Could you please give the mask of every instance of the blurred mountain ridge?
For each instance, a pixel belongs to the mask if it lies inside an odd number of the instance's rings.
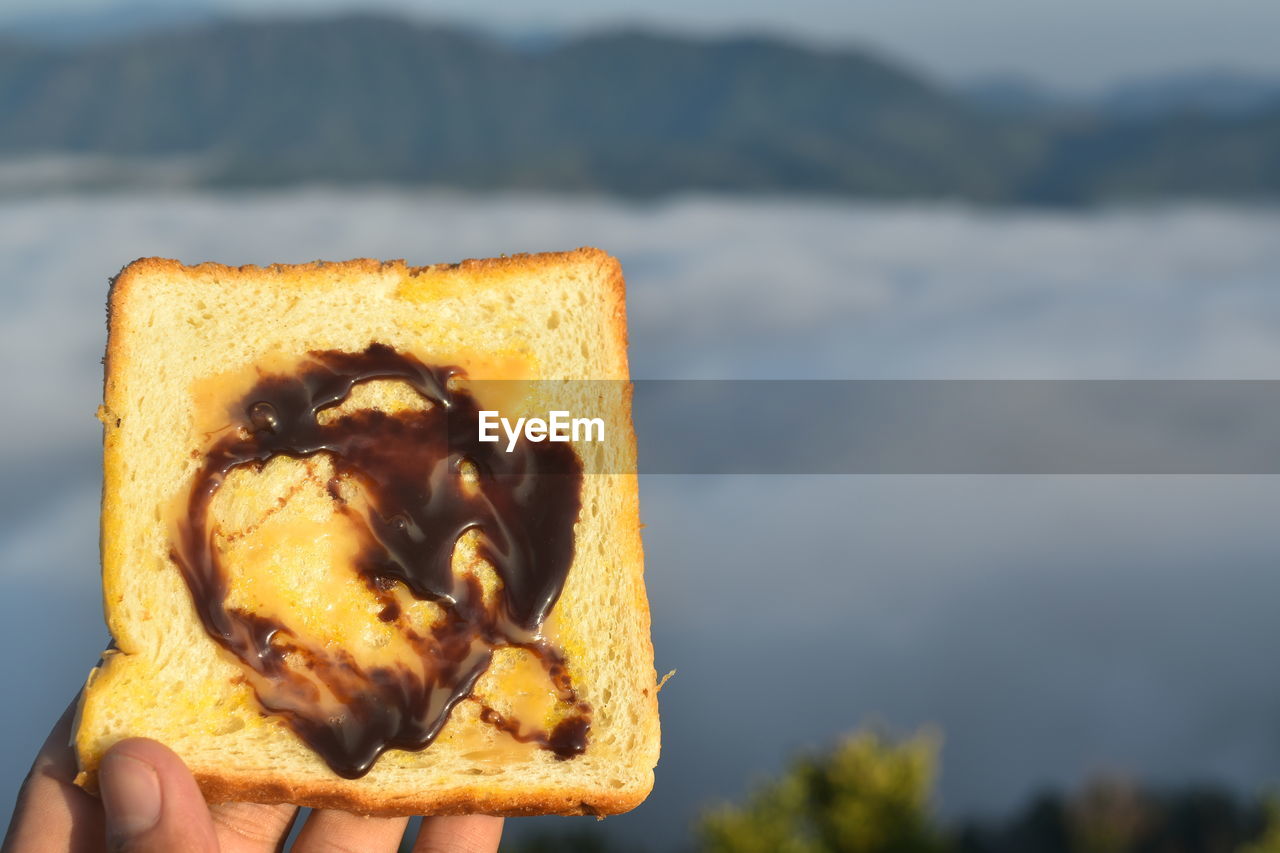
[[[767,35],[703,38],[630,28],[540,42],[537,50],[475,30],[372,14],[349,14],[331,17],[188,21],[173,29],[132,31],[110,38],[56,42],[8,33],[0,38],[0,159],[43,163],[87,157],[105,167],[70,169],[75,184],[143,183],[153,162],[171,185],[175,162],[192,162],[188,182],[203,185],[277,185],[319,181],[440,185],[469,189],[532,189],[644,196],[686,191],[794,193],[1056,204],[1171,197],[1268,199],[1280,195],[1280,100],[1253,92],[1239,109],[1202,108],[1216,88],[1200,84],[1200,99],[1155,94],[1152,84],[1125,96],[1140,107],[1061,108],[1031,94],[1024,108],[991,110],[969,91],[950,89],[895,62],[861,50],[820,48]]]
[[[1008,116],[1086,115],[1097,114],[1120,120],[1149,120],[1181,114],[1201,114],[1220,117],[1240,117],[1259,114],[1280,108],[1280,77],[1222,67],[1205,67],[1122,79],[1098,90],[1085,93],[1069,93],[1044,85],[1026,74],[1002,73],[983,75],[960,84],[957,89],[979,107]]]
[[[223,17],[223,13],[215,3],[192,0],[179,4],[157,0],[123,0],[119,2],[68,9],[59,7],[0,13],[0,33],[19,38],[52,44],[82,44],[144,33],[162,32],[180,28],[207,24]]]

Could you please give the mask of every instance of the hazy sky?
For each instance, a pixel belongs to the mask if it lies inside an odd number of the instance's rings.
[[[1011,70],[1024,72],[1065,88],[1090,88],[1121,77],[1185,68],[1224,67],[1280,73],[1280,3],[1270,0],[905,0],[703,0],[547,0],[538,4],[507,2],[476,3],[471,0],[377,0],[380,5],[438,17],[466,20],[500,28],[537,30],[590,27],[625,22],[644,22],[705,33],[756,28],[780,30],[826,41],[864,43],[910,59],[920,66],[942,76],[968,76]],[[207,4],[243,11],[332,9],[357,5],[349,0],[172,0],[176,3]],[[114,0],[0,0],[0,12],[109,7]]]
[[[593,243],[613,251],[627,272],[631,370],[639,377],[1085,378],[1276,377],[1280,370],[1280,210],[1198,207],[1070,212],[698,197],[638,205],[585,197],[491,196],[314,188],[219,194],[135,193],[0,198],[0,365],[12,418],[0,419],[0,640],[24,653],[0,656],[0,683],[24,685],[0,729],[0,830],[32,753],[105,644],[97,577],[100,427],[93,414],[100,396],[106,278],[139,254],[241,263],[369,256],[427,262]],[[646,567],[659,672],[680,671],[662,693],[664,752],[653,797],[641,810],[602,825],[629,842],[642,834],[675,849],[686,818],[709,798],[734,795],[796,748],[819,745],[861,722],[879,720],[896,732],[933,722],[945,735],[942,807],[950,813],[1002,813],[1044,785],[1073,785],[1098,768],[1126,770],[1153,784],[1212,780],[1252,792],[1280,780],[1280,682],[1269,676],[1280,641],[1280,542],[1275,533],[1280,477],[773,477],[653,476],[642,483]],[[769,630],[743,629],[742,614],[762,614]],[[648,432],[642,448],[685,436]]]

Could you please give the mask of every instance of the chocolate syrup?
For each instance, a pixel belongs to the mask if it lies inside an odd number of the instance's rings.
[[[374,343],[361,353],[314,352],[295,375],[264,375],[231,411],[235,426],[209,448],[195,477],[171,553],[185,579],[207,633],[257,675],[255,692],[264,710],[283,719],[336,773],[351,779],[364,775],[386,748],[419,750],[433,742],[457,704],[469,697],[499,647],[522,648],[535,655],[547,671],[558,697],[572,709],[551,731],[525,731],[484,705],[480,717],[523,742],[533,742],[564,760],[585,751],[591,708],[578,698],[559,651],[539,635],[541,625],[559,597],[574,555],[574,528],[581,506],[582,465],[569,444],[518,442],[510,453],[500,443],[479,442],[478,407],[470,392],[450,386],[459,368],[430,366],[384,345]],[[335,474],[327,490],[360,532],[362,545],[354,566],[384,606],[377,616],[383,622],[398,623],[402,609],[391,591],[401,583],[417,598],[438,603],[446,615],[424,635],[400,622],[399,626],[423,660],[420,673],[397,667],[363,667],[349,653],[306,645],[278,620],[227,606],[228,578],[212,539],[209,505],[228,474],[240,467],[259,469],[276,455],[306,460],[322,453],[331,458]],[[432,404],[428,409],[394,413],[362,409],[321,424],[318,413],[342,404],[356,384],[378,379],[403,380]],[[457,540],[471,529],[479,532],[479,553],[503,581],[495,604],[486,605],[479,581],[452,573],[452,557]],[[342,480],[351,480],[367,498],[365,510],[343,501]],[[325,689],[343,707],[341,714],[323,706]]]

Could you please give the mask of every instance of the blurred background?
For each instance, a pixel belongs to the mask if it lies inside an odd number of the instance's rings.
[[[0,678],[9,696],[0,740],[0,802],[6,815],[36,748],[105,645],[97,567],[101,370],[107,277],[146,254],[238,264],[372,256],[426,263],[596,244],[619,257],[627,274],[633,375],[646,379],[1280,379],[1280,5],[1248,0],[828,2],[556,1],[532,6],[406,0],[373,6],[309,0],[82,4],[13,0],[0,4],[0,349],[5,390],[0,428]],[[1280,481],[1264,476],[644,476],[642,504],[658,671],[679,670],[662,692],[664,747],[652,798],[626,817],[509,821],[511,850],[1280,850],[1271,789],[1280,787],[1280,536]]]

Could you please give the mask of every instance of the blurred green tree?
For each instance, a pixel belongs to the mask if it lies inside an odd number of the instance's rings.
[[[1137,849],[1145,834],[1156,821],[1152,813],[1153,809],[1148,799],[1133,783],[1122,777],[1101,776],[1088,783],[1067,805],[1067,824],[1071,841],[1069,849],[1075,853],[1124,853]]]
[[[936,772],[939,737],[929,730],[897,742],[877,732],[863,731],[847,736],[829,754],[804,756],[794,761],[783,775],[758,787],[742,805],[722,805],[706,811],[697,826],[701,849],[711,853],[875,853],[940,853],[948,847],[930,809]]]
[[[1264,798],[1265,825],[1261,835],[1254,841],[1241,847],[1238,853],[1280,853],[1280,794],[1272,793]]]

